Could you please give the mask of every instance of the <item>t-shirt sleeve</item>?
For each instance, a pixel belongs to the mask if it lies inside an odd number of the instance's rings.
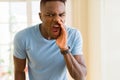
[[[25,45],[25,41],[23,35],[22,37],[21,33],[20,33],[16,34],[16,36],[14,38],[13,47],[14,45],[13,55],[18,58],[23,59],[27,58],[26,57]]]
[[[82,36],[80,32],[81,31],[76,30],[75,33],[74,38],[73,47],[71,53],[74,55],[82,55],[83,54],[82,51],[82,47],[83,43]]]

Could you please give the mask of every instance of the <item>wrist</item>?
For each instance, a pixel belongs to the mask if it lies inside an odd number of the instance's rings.
[[[61,54],[65,55],[66,54],[70,53],[70,52],[69,48],[70,49],[69,45],[68,47],[60,49]]]
[[[68,46],[66,46],[59,49],[62,51],[69,49],[71,48]]]

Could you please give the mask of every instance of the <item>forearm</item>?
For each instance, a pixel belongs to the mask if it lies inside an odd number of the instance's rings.
[[[25,76],[25,72],[23,72],[15,71],[15,80],[26,80]]]
[[[76,80],[85,80],[86,72],[86,67],[78,63],[76,59],[69,53],[70,54],[65,54],[64,57],[68,70],[71,76]]]
[[[56,40],[56,43],[60,49],[60,50],[64,57],[68,70],[72,77],[76,80],[84,80],[84,78],[86,75],[86,66],[84,66],[84,63],[80,57],[82,56],[77,56],[79,55],[75,56],[71,55],[69,51],[69,47],[67,45],[67,41],[68,35],[67,34],[67,30],[66,30],[64,25],[63,22],[62,23],[59,19],[58,21],[58,25],[59,24],[61,28],[61,32],[59,36]]]
[[[14,80],[25,80],[25,71],[24,71],[26,64],[26,59],[20,59],[14,56],[13,59],[14,57]]]

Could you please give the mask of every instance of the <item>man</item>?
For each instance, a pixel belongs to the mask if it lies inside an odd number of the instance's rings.
[[[32,80],[67,80],[66,74],[66,70],[67,68],[69,72],[72,77],[76,80],[84,80],[86,75],[86,68],[82,52],[82,40],[80,32],[77,30],[72,28],[68,28],[68,27],[64,25],[65,21],[65,4],[66,0],[41,0],[40,7],[41,12],[39,14],[42,23],[28,28],[21,31],[16,34],[14,41],[14,58],[15,76],[15,80],[25,80],[25,74],[24,70],[26,65],[26,58],[28,62],[28,67],[29,79]]]

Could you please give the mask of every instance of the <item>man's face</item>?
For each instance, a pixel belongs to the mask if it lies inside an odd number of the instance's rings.
[[[42,6],[40,16],[42,23],[42,27],[44,31],[45,35],[46,33],[48,38],[49,36],[51,39],[55,39],[60,35],[61,29],[60,24],[57,22],[60,21],[63,23],[65,22],[65,4],[59,1],[50,1],[48,2],[44,5]]]

